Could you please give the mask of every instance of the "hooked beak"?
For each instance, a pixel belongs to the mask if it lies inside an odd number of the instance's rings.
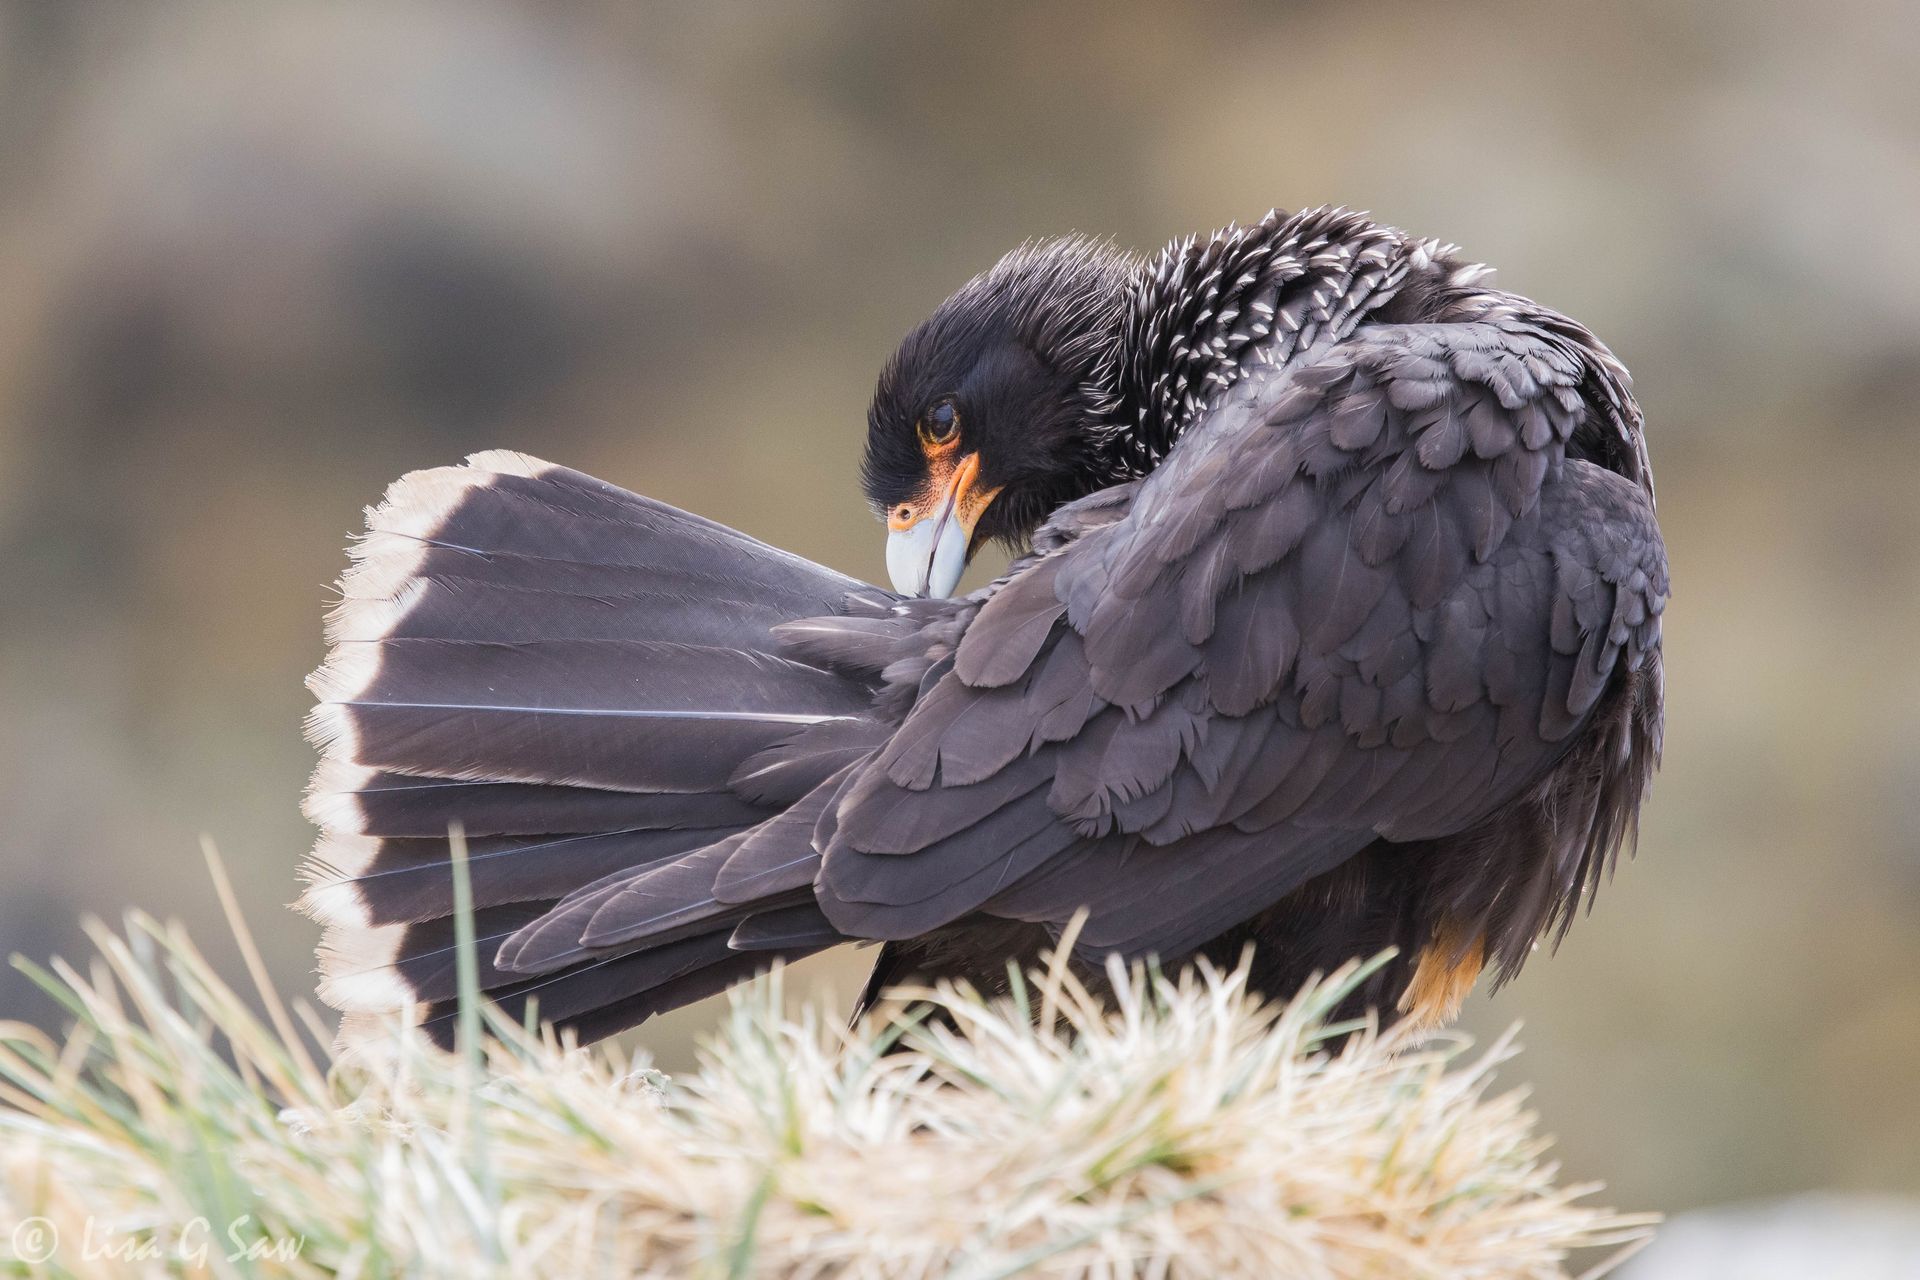
[[[922,499],[899,505],[889,515],[886,560],[894,590],[909,596],[947,597],[953,593],[966,567],[973,532],[981,515],[1000,490],[978,487],[979,457],[975,452],[933,471]]]

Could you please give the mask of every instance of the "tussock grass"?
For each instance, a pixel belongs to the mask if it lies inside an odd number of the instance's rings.
[[[270,992],[264,1020],[206,964],[181,931],[134,915],[123,933],[94,928],[99,955],[89,972],[31,970],[76,1020],[64,1043],[18,1025],[0,1026],[0,1273],[101,1274],[781,1277],[1560,1277],[1573,1250],[1635,1242],[1650,1221],[1583,1205],[1592,1188],[1560,1186],[1520,1095],[1492,1090],[1492,1069],[1513,1052],[1508,1040],[1474,1055],[1463,1041],[1328,1026],[1327,1015],[1360,972],[1338,973],[1281,1009],[1250,998],[1241,972],[1111,973],[1116,997],[1098,1000],[1063,969],[1032,975],[997,1003],[950,988],[914,993],[944,1017],[875,1019],[849,1032],[815,1009],[784,1012],[779,974],[738,990],[696,1073],[671,1080],[618,1048],[573,1049],[498,1021],[461,1056],[441,1055],[396,1026],[392,1061],[376,1071],[335,1062],[308,1045]]]

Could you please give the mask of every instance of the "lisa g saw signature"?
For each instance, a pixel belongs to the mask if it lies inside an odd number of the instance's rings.
[[[228,1262],[255,1261],[289,1262],[299,1258],[305,1245],[304,1236],[272,1237],[263,1234],[251,1215],[241,1215],[218,1231],[211,1219],[196,1217],[171,1230],[142,1226],[136,1229],[119,1228],[88,1215],[76,1236],[70,1222],[64,1234],[60,1226],[47,1217],[30,1217],[17,1222],[8,1238],[11,1260],[34,1266],[58,1261],[63,1265],[103,1261],[126,1263],[170,1261],[202,1268],[217,1255]]]

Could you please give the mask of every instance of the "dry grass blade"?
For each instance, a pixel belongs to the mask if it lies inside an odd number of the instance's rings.
[[[482,1062],[437,1053],[396,1027],[393,1060],[379,1071],[304,1060],[283,1014],[263,1023],[177,932],[135,916],[124,935],[96,931],[102,959],[92,976],[37,974],[77,1019],[65,1049],[22,1027],[0,1027],[0,1273],[286,1275],[962,1277],[981,1280],[1018,1276],[1563,1277],[1574,1250],[1632,1243],[1649,1221],[1584,1205],[1585,1188],[1562,1187],[1519,1097],[1492,1091],[1492,1068],[1513,1052],[1505,1040],[1475,1057],[1462,1041],[1357,1031],[1332,1048],[1326,1019],[1359,970],[1337,974],[1280,1008],[1249,997],[1242,972],[1112,973],[1113,999],[1095,998],[1064,965],[1026,976],[1008,1002],[947,988],[917,993],[947,1015],[924,1023],[843,1029],[809,1009],[785,1013],[778,973],[740,990],[696,1073],[672,1081],[618,1050],[561,1046],[494,1019]]]

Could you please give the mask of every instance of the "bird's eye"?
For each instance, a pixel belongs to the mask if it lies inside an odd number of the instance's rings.
[[[958,433],[960,419],[957,407],[951,399],[943,399],[934,403],[922,416],[918,425],[918,433],[923,443],[929,446],[938,446],[950,443]]]

